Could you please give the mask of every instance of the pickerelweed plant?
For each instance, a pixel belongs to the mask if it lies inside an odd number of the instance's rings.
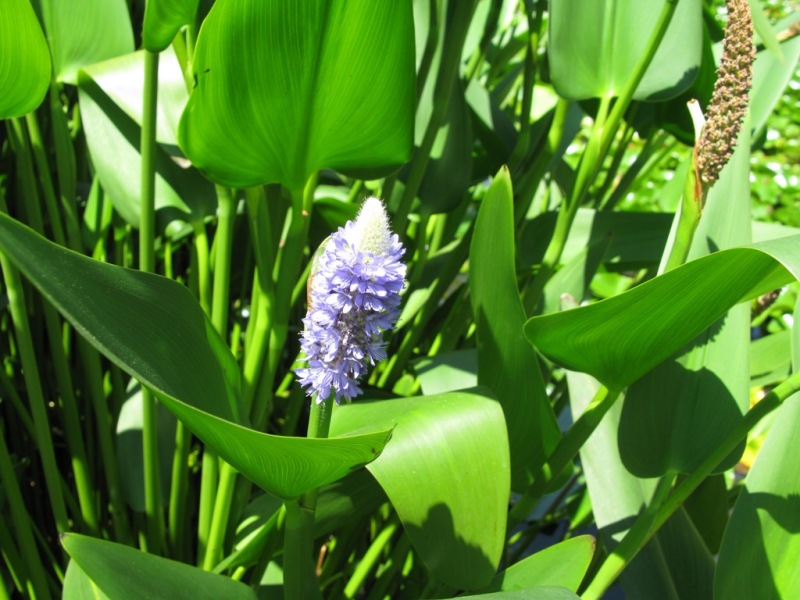
[[[312,263],[308,281],[308,315],[302,320],[305,325],[301,347],[307,358],[308,367],[296,370],[298,381],[318,403],[326,401],[333,392],[337,405],[343,399],[349,401],[363,392],[357,382],[366,372],[368,363],[372,365],[386,358],[385,345],[381,332],[393,328],[399,314],[400,294],[405,282],[406,266],[400,260],[405,251],[396,234],[391,234],[388,216],[382,202],[371,196],[363,204],[356,219],[347,223],[322,243]]]
[[[791,173],[796,159],[798,17],[775,2],[736,0],[397,0],[374,2],[347,0],[1,0],[0,25],[0,598],[214,599],[309,598],[376,600],[463,597],[600,600],[618,582],[626,598],[800,598],[798,526],[800,387],[800,229]],[[763,223],[752,217],[751,186],[761,191]]]

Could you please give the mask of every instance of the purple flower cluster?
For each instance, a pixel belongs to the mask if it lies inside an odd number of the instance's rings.
[[[381,331],[393,328],[399,315],[400,293],[405,284],[406,267],[400,260],[405,251],[396,234],[391,234],[385,210],[380,200],[369,197],[355,221],[350,221],[324,242],[309,277],[309,304],[300,346],[307,357],[308,367],[295,370],[297,377],[309,396],[316,394],[316,403],[323,402],[333,391],[337,404],[343,398],[347,401],[362,393],[357,380],[367,372],[367,360],[371,365],[387,357]]]

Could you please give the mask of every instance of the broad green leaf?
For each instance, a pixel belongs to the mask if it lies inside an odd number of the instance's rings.
[[[4,0],[0,14],[0,119],[19,117],[37,108],[41,103],[48,89],[51,75],[51,67],[49,50],[37,18],[29,0]]]
[[[144,52],[137,52],[92,65],[80,71],[79,88],[81,116],[92,161],[103,187],[120,215],[133,227],[138,227],[140,218],[140,177],[141,161],[140,148],[144,69]],[[160,229],[167,229],[170,234],[181,224],[200,221],[216,212],[216,200],[213,187],[196,169],[187,168],[176,154],[176,128],[180,113],[188,98],[181,70],[174,53],[165,51],[160,59],[157,128],[156,169],[156,218]]]
[[[110,600],[108,596],[100,590],[74,560],[70,560],[67,566],[62,589],[62,600]]]
[[[60,81],[75,85],[78,78],[78,70],[85,66],[134,51],[134,37],[126,0],[71,0],[67,3],[60,0],[39,0],[45,29],[53,60],[55,76]]]
[[[478,383],[493,390],[503,409],[508,427],[512,461],[512,488],[520,493],[526,489],[561,437],[545,388],[536,354],[524,338],[523,331],[526,316],[519,294],[516,275],[513,200],[511,181],[507,168],[503,167],[494,179],[481,204],[470,249],[470,285],[473,313],[477,328]]]
[[[740,424],[742,416],[749,408],[749,381],[750,307],[742,304],[732,308],[675,356],[658,365],[629,387],[621,415],[619,443],[623,464],[638,477],[657,477],[669,472],[690,473]],[[711,190],[689,254],[690,259],[750,242],[750,233],[749,128],[746,123],[739,137],[736,151]],[[717,472],[725,471],[737,464],[744,448],[744,441],[717,467]]]
[[[155,275],[127,269],[93,260],[53,244],[4,214],[0,214],[0,249],[40,291],[96,348],[149,389],[198,437],[217,451],[220,456],[261,487],[283,498],[294,498],[309,490],[334,481],[371,460],[381,452],[390,434],[387,430],[346,439],[311,439],[274,436],[258,432],[238,424],[240,385],[238,364],[189,291],[177,282]]]
[[[719,564],[714,586],[715,598],[722,599],[738,597],[765,598],[794,598],[800,596],[800,572],[797,568],[797,557],[800,552],[800,455],[797,451],[797,436],[800,429],[800,394],[793,394],[778,411],[765,441],[745,481],[744,489],[740,492],[723,539],[719,555]],[[795,373],[800,367],[800,327],[794,326],[792,333],[792,362]],[[794,310],[795,324],[800,318],[800,303]]]
[[[199,0],[146,0],[144,19],[142,27],[142,44],[145,49],[154,52],[160,52],[166,49],[182,26],[193,22],[196,17]]]
[[[577,100],[617,96],[626,85],[638,61],[645,51],[665,2],[674,0],[598,0],[591,2],[580,0],[549,0],[548,52],[551,77],[558,93],[565,98]],[[700,66],[702,35],[702,2],[698,0],[680,0],[663,40],[635,93],[635,99],[642,100],[664,99],[675,96],[691,84]]]
[[[714,566],[713,558],[681,507],[622,572],[621,581],[627,597],[657,600],[680,600],[684,598],[710,599]],[[656,480],[636,478],[625,469],[620,458],[617,441],[619,417],[625,399],[621,399],[609,411],[581,449],[580,456],[591,500],[592,510],[604,544],[609,551],[616,546],[652,497]],[[567,377],[572,415],[575,420],[584,411],[599,387],[599,383],[589,375],[568,371]]]
[[[397,168],[408,159],[412,148],[415,94],[413,13],[410,1],[363,3],[334,0],[327,2],[285,2],[281,0],[225,0],[216,2],[202,25],[192,66],[196,84],[181,121],[179,140],[188,157],[213,180],[238,188],[268,182],[280,182],[292,188],[302,187],[309,175],[325,166],[373,178]]]
[[[62,546],[72,558],[105,595],[111,598],[123,598],[131,600],[151,600],[155,598],[192,598],[198,600],[206,599],[255,600],[255,591],[247,585],[224,576],[210,573],[184,563],[145,553],[130,547],[69,532],[61,537]]]
[[[588,535],[582,535],[556,544],[534,554],[509,567],[495,576],[485,592],[523,590],[543,586],[558,586],[577,592],[591,563],[595,550],[595,539]]]
[[[470,348],[447,353],[438,354],[420,359],[414,363],[414,369],[419,379],[421,388],[425,395],[431,395],[464,389],[478,385],[477,378],[477,353],[474,348]]]
[[[371,431],[394,427],[393,438],[380,457],[367,466],[383,488],[397,512],[410,539],[425,564],[439,580],[458,589],[474,589],[487,585],[494,574],[503,551],[510,480],[506,429],[501,408],[497,402],[477,389],[430,396],[355,403],[339,407],[333,414],[331,433]]]
[[[620,295],[597,303],[556,314],[534,317],[525,324],[526,337],[545,355],[570,369],[589,373],[612,389],[623,389],[694,339],[734,305],[772,290],[800,277],[800,235],[754,244],[747,247],[723,250],[688,263]]]

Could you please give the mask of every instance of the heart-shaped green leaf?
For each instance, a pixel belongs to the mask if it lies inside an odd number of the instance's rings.
[[[156,275],[126,269],[87,258],[48,241],[4,214],[0,214],[0,249],[43,294],[95,347],[148,388],[202,440],[214,448],[220,456],[261,487],[283,498],[294,498],[309,490],[334,481],[373,459],[381,452],[390,435],[389,427],[379,432],[342,439],[311,439],[276,436],[261,433],[238,424],[240,387],[239,370],[235,359],[189,291],[178,283]]]
[[[0,119],[10,118],[22,116],[38,107],[47,91],[49,85],[51,67],[49,50],[43,33],[29,0],[6,0],[0,12]]]
[[[166,49],[170,44],[180,28],[184,25],[193,22],[196,17],[199,0],[146,0],[145,11],[142,29],[142,44],[145,49],[154,52],[160,52]]]
[[[373,431],[395,426],[392,442],[378,459],[367,467],[383,488],[397,512],[409,537],[428,568],[442,581],[456,588],[473,589],[487,585],[494,573],[503,550],[510,479],[506,429],[500,404],[477,389],[439,395],[368,402],[360,401],[334,410],[331,433]]]
[[[145,553],[124,545],[72,533],[62,535],[61,544],[81,569],[108,598],[124,598],[132,600],[151,600],[155,598],[174,598],[255,600],[256,594],[252,588],[242,583],[221,575],[214,574],[180,562]]]
[[[576,100],[617,96],[625,86],[647,46],[664,4],[676,0],[595,0],[588,2],[581,0],[550,0],[549,5],[549,27],[548,50],[551,77],[558,93],[565,98]],[[702,2],[698,0],[681,0],[677,6],[665,36],[633,97],[640,100],[672,97],[689,87],[700,67],[702,35]]]
[[[525,324],[525,334],[533,345],[550,358],[571,369],[591,374],[609,388],[621,390],[694,339],[734,305],[782,286],[794,279],[800,278],[800,236],[792,236],[751,245],[747,247],[723,250],[688,263],[620,295],[597,303],[556,314],[534,317]]]
[[[85,66],[134,51],[134,37],[126,0],[73,0],[66,2],[59,0],[40,0],[44,25],[53,59],[55,76],[59,80],[73,85],[77,83],[78,70]]]
[[[371,175],[392,171],[408,159],[412,148],[415,96],[413,13],[410,0],[365,3],[342,0],[323,2],[286,2],[282,0],[222,0],[215,3],[204,22],[199,35],[193,65],[196,84],[181,121],[180,142],[188,157],[214,180],[238,188],[266,182],[279,182],[294,188],[303,185],[310,174],[325,167]]]

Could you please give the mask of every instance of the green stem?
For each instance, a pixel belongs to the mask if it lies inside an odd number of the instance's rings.
[[[704,191],[698,183],[694,155],[692,155],[677,217],[678,221],[673,242],[664,264],[663,273],[671,270],[685,263],[690,251],[693,239],[700,220],[704,198]]]
[[[352,575],[344,589],[344,597],[348,599],[355,598],[357,593],[364,583],[369,575],[377,566],[385,550],[398,530],[400,525],[398,519],[395,517],[388,522],[378,534],[362,557],[358,562]]]
[[[64,213],[67,242],[70,248],[76,251],[82,251],[81,228],[76,204],[77,186],[77,169],[74,149],[60,96],[58,85],[55,81],[51,81],[50,90],[50,111],[56,162],[56,170],[58,181],[61,209]]]
[[[458,74],[462,51],[471,20],[475,4],[475,0],[463,0],[455,4],[449,16],[441,57],[439,70],[434,89],[432,113],[420,146],[416,150],[412,159],[402,198],[393,219],[395,230],[403,236],[408,223],[408,216],[414,199],[417,195],[426,169],[430,159],[430,153],[440,128],[447,114],[447,106],[452,90],[453,83]]]
[[[217,186],[218,208],[218,222],[214,244],[215,252],[214,258],[213,291],[211,317],[212,323],[217,331],[224,338],[227,331],[232,252],[233,230],[235,215],[235,200],[230,189],[222,186]]]
[[[0,426],[0,481],[12,518],[11,524],[16,532],[16,540],[19,545],[19,550],[25,562],[25,567],[30,580],[24,584],[30,590],[34,592],[31,596],[41,600],[51,598],[46,577],[36,546],[24,500],[16,478],[12,461],[5,440],[5,432]],[[1,582],[0,587],[5,587],[5,582]]]
[[[597,173],[601,167],[606,154],[637,88],[642,79],[664,36],[674,13],[678,0],[668,0],[664,5],[654,30],[645,49],[624,88],[611,108],[611,97],[603,97],[588,143],[580,162],[574,186],[568,200],[562,205],[554,234],[543,258],[541,268],[534,281],[526,305],[535,308],[539,301],[545,285],[554,272],[563,252],[568,234],[576,213]]]
[[[284,573],[285,597],[289,600],[320,596],[318,583],[312,586],[317,580],[312,554],[313,544],[315,513],[319,489],[316,488],[304,494],[299,500],[290,500],[285,502],[286,510],[286,520]],[[314,397],[312,401],[307,438],[328,438],[332,411],[333,397],[328,397],[320,402]]]
[[[143,110],[141,137],[141,197],[139,267],[141,271],[155,272],[155,185],[156,131],[159,53],[145,51]],[[164,517],[160,504],[160,483],[157,438],[157,414],[155,400],[149,391],[142,387],[143,429],[142,433],[145,500],[145,511],[147,519],[147,552],[160,554],[164,548],[165,534]]]
[[[800,372],[797,372],[773,389],[765,397],[746,413],[739,423],[728,435],[666,499],[658,508],[653,517],[644,519],[639,518],[624,538],[605,560],[587,589],[581,597],[585,600],[599,600],[624,569],[658,530],[700,485],[741,442],[756,425],[768,414],[782,405],[785,400],[800,391]]]
[[[210,446],[204,445],[201,470],[200,497],[198,511],[197,546],[197,565],[205,565],[205,559],[208,548],[217,490],[219,482],[219,460],[215,451]]]
[[[46,209],[50,218],[50,224],[54,241],[62,246],[66,246],[66,241],[61,216],[56,197],[43,140],[35,112],[30,112],[25,117],[34,158]]]
[[[51,433],[44,396],[25,303],[22,283],[19,273],[4,254],[0,253],[0,263],[4,276],[9,309],[13,323],[29,402],[36,432],[36,443],[42,463],[47,491],[57,530],[62,534],[70,529]]]
[[[603,417],[619,397],[620,392],[601,386],[595,396],[579,418],[570,428],[542,467],[540,476],[536,478],[510,511],[508,521],[508,533],[527,517],[552,484],[577,455],[583,445],[599,424]]]
[[[219,485],[216,494],[208,541],[203,563],[203,569],[211,571],[222,557],[223,547],[227,530],[233,496],[236,486],[237,471],[227,463],[222,461],[220,469]]]
[[[197,296],[200,304],[204,312],[209,316],[211,312],[212,296],[210,283],[209,252],[208,235],[204,224],[200,221],[192,224],[194,233],[194,249],[196,262],[195,277],[197,288]]]

